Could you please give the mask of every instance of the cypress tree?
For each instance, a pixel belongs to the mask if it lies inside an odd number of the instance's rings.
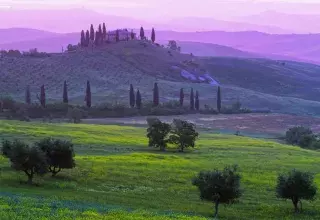
[[[67,83],[68,82],[64,81],[63,94],[63,103],[66,103],[67,105],[68,101],[68,94]]]
[[[159,104],[159,91],[157,83],[154,83],[153,96],[153,104],[154,106],[158,106]]]
[[[132,29],[130,36],[131,34],[131,40],[133,40],[135,36],[133,31]]]
[[[179,99],[180,103],[180,107],[183,107],[184,99],[184,92],[182,87],[180,90],[180,101]]]
[[[84,47],[86,44],[86,42],[84,30],[82,30],[81,33],[81,38],[80,43],[81,47]]]
[[[85,46],[88,47],[90,42],[90,35],[89,30],[86,31],[85,42]]]
[[[221,111],[221,95],[220,86],[218,86],[217,97],[217,109],[220,114]]]
[[[25,103],[27,104],[31,104],[31,99],[30,88],[31,87],[27,86],[25,96]]]
[[[119,30],[117,28],[116,33],[116,42],[119,42],[120,38],[119,37]]]
[[[155,41],[156,35],[155,37],[155,32],[154,28],[152,28],[152,32],[151,37],[152,42],[154,43]]]
[[[200,106],[199,99],[199,95],[198,91],[196,91],[195,100],[195,108],[198,112],[199,108],[199,104]]]
[[[103,33],[102,28],[100,23],[99,26],[98,30],[99,34],[99,44],[100,46],[103,42]]]
[[[140,30],[140,39],[143,40],[145,39],[145,36],[143,27],[141,27]]]
[[[89,109],[91,106],[91,89],[89,80],[87,82],[86,93],[85,102],[86,100],[86,105]]]
[[[103,23],[103,41],[106,41],[107,33],[105,23]]]
[[[96,31],[95,37],[95,41],[94,42],[97,47],[100,43],[100,35],[98,31]]]
[[[190,109],[193,110],[194,110],[194,95],[193,88],[191,89],[190,98]]]
[[[130,101],[130,106],[133,108],[135,105],[135,98],[134,89],[132,84],[130,84],[130,91],[129,95]]]
[[[90,40],[93,41],[94,41],[95,37],[95,32],[92,24],[91,23],[90,32]]]
[[[141,99],[141,95],[139,91],[139,89],[137,90],[136,99],[136,106],[139,110],[141,107],[142,103]]]
[[[45,89],[44,85],[41,86],[40,97],[40,103],[43,108],[45,108],[46,104],[46,100]]]

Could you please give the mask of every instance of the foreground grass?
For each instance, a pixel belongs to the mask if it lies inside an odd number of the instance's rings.
[[[228,207],[221,206],[220,219],[320,219],[320,195],[312,202],[303,202],[305,213],[297,215],[293,214],[290,201],[286,202],[275,197],[275,183],[278,174],[296,168],[316,173],[320,173],[320,153],[266,141],[241,137],[201,133],[197,148],[193,151],[182,154],[171,150],[165,153],[146,147],[145,130],[140,128],[116,126],[27,123],[8,121],[0,121],[1,136],[8,138],[22,138],[26,140],[35,140],[47,136],[51,136],[70,139],[75,142],[77,155],[76,159],[77,167],[73,170],[66,170],[59,173],[57,178],[52,179],[49,175],[43,178],[35,179],[39,186],[30,187],[19,183],[27,178],[21,173],[17,173],[11,170],[7,159],[0,157],[0,216],[7,216],[11,220],[10,215],[24,219],[23,211],[17,213],[13,210],[28,210],[25,200],[32,204],[45,204],[40,207],[35,206],[34,210],[39,218],[49,216],[53,218],[58,213],[74,213],[69,215],[63,214],[66,218],[93,219],[164,219],[171,218],[167,213],[174,213],[174,218],[183,219],[185,215],[195,219],[209,218],[213,211],[213,204],[200,201],[198,191],[191,183],[191,179],[201,170],[220,168],[230,164],[238,164],[242,175],[242,186],[244,194],[239,203]],[[316,182],[320,189],[320,175],[316,175]],[[145,213],[138,210],[148,210]],[[55,204],[65,204],[60,206]]]

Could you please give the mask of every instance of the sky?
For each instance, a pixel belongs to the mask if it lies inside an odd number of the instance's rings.
[[[232,16],[241,16],[259,13],[270,10],[287,13],[314,14],[320,12],[320,0],[160,0],[162,1],[156,0],[0,0],[0,10],[31,9],[52,9],[85,8],[112,15],[128,16],[138,18],[146,18],[159,20],[177,17],[211,17],[227,19]]]

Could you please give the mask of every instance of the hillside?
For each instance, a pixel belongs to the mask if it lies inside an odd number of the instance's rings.
[[[72,101],[78,103],[83,103],[86,80],[90,80],[94,103],[109,102],[120,102],[127,103],[128,90],[130,82],[142,92],[143,99],[151,100],[153,84],[156,80],[159,84],[162,101],[177,99],[180,88],[184,88],[187,94],[191,87],[200,91],[201,105],[208,104],[215,107],[216,87],[206,83],[195,83],[181,76],[182,70],[196,76],[206,73],[222,85],[224,103],[232,103],[238,99],[247,107],[257,109],[268,109],[277,112],[320,115],[320,99],[318,95],[320,79],[320,66],[311,64],[292,62],[283,62],[261,59],[219,58],[199,58],[184,54],[180,54],[172,51],[171,56],[167,49],[138,41],[131,41],[108,45],[104,48],[73,53],[55,54],[45,58],[36,58],[26,57],[16,58],[8,57],[0,59],[0,93],[4,96],[8,95],[23,101],[26,86],[30,84],[34,101],[41,85],[45,84],[48,100],[61,101],[63,80],[67,80],[69,85],[69,95]]]

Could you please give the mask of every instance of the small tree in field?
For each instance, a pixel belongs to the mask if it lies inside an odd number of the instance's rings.
[[[215,203],[215,210],[214,217],[218,217],[218,212],[219,204],[231,204],[237,201],[241,197],[242,193],[240,188],[240,184],[241,176],[237,172],[237,166],[235,165],[231,167],[229,166],[225,167],[222,171],[218,170],[212,171],[201,171],[198,176],[194,178],[192,184],[198,187],[200,194],[200,199],[205,200]]]
[[[132,84],[130,84],[129,99],[130,103],[130,107],[133,108],[135,105],[135,96],[134,89]]]
[[[286,142],[289,144],[302,146],[300,147],[309,147],[304,145],[305,140],[304,142],[305,137],[312,137],[315,139],[314,135],[311,129],[301,126],[296,126],[298,127],[293,127],[289,129],[286,133]]]
[[[221,111],[221,92],[220,87],[219,85],[217,92],[217,109],[220,114]]]
[[[55,139],[47,138],[42,140],[36,144],[45,154],[47,158],[48,168],[48,169],[52,174],[52,176],[54,176],[62,170],[60,169],[71,169],[75,167],[73,144],[71,142],[57,139]]]
[[[198,111],[200,107],[199,99],[199,95],[198,91],[196,91],[195,100],[195,109]]]
[[[91,82],[87,81],[86,93],[85,97],[86,105],[89,109],[91,106],[91,90],[90,83]]]
[[[27,184],[33,184],[33,179],[35,174],[42,175],[47,172],[47,163],[45,154],[39,149],[35,147],[30,147],[26,144],[20,141],[15,141],[11,142],[7,141],[3,143],[4,147],[3,153],[6,152],[6,156],[10,159],[12,168],[18,171],[23,171],[28,177]]]
[[[136,105],[137,109],[140,109],[142,104],[142,101],[140,92],[138,89],[136,96]]]
[[[276,189],[276,194],[278,198],[290,199],[292,201],[294,208],[295,212],[299,211],[298,205],[299,201],[302,209],[302,205],[301,201],[302,199],[307,200],[313,200],[315,196],[317,191],[317,187],[314,183],[314,177],[311,173],[299,171],[297,170],[293,170],[286,174],[282,174],[278,176],[278,179]]]
[[[68,103],[68,92],[67,83],[68,82],[64,81],[63,94],[63,103],[69,104]]]
[[[193,147],[195,146],[195,142],[199,134],[197,133],[195,129],[195,125],[189,122],[178,119],[174,119],[173,121],[173,125],[171,131],[170,137],[169,138],[169,142],[178,146],[180,152],[183,152],[185,148],[189,147]]]
[[[182,107],[184,102],[184,92],[182,87],[180,90],[180,95],[179,99],[180,107]]]
[[[28,85],[26,89],[25,99],[25,103],[27,104],[31,104],[31,99],[30,88]]]
[[[147,136],[149,140],[149,146],[152,147],[159,147],[161,151],[165,151],[168,141],[169,141],[168,138],[167,138],[170,131],[170,125],[166,123],[162,122],[158,119],[147,119],[149,127],[148,126],[147,132]]]

